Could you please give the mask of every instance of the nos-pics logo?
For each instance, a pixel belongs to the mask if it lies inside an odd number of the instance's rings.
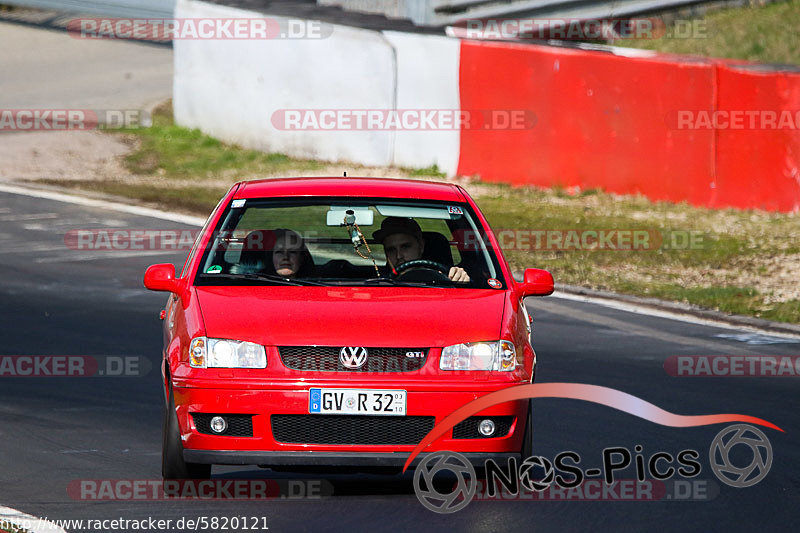
[[[709,451],[709,460],[713,472],[720,481],[735,488],[744,488],[754,486],[766,477],[772,465],[773,455],[771,444],[763,432],[749,424],[738,424],[727,427],[718,433],[712,441]],[[470,504],[478,489],[478,480],[475,468],[464,455],[449,451],[428,453],[415,469],[414,484],[416,495],[422,505],[434,512],[445,514],[457,512]],[[535,456],[525,459],[520,465],[518,471],[510,474],[517,476],[520,485],[530,491],[540,492],[549,488],[555,479],[552,463],[547,458]],[[745,466],[735,465],[731,458],[733,447],[748,447],[753,456],[751,462]],[[531,479],[531,467],[537,467],[546,474],[540,479]],[[455,475],[455,483],[451,480]]]

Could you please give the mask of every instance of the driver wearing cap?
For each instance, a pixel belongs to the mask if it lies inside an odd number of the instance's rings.
[[[410,218],[396,217],[388,217],[381,223],[381,228],[373,233],[373,238],[378,242],[383,244],[388,263],[392,270],[404,263],[409,261],[421,259],[424,251],[425,242],[420,227],[416,221]],[[448,278],[455,283],[470,283],[470,277],[464,269],[453,265],[448,272]]]

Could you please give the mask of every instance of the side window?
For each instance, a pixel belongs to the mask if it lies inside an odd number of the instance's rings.
[[[462,258],[460,253],[458,244],[453,244],[451,243],[450,247],[452,256],[453,257],[454,265],[457,265],[462,263],[463,262],[463,258]],[[451,241],[452,242],[452,238]]]
[[[231,237],[224,248],[224,253],[223,258],[226,263],[231,264],[235,264],[240,261],[244,247],[244,244],[249,233],[248,231],[240,230],[233,230]]]

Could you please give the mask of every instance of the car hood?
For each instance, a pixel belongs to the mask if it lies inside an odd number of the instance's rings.
[[[216,286],[196,288],[207,336],[250,341],[265,345],[290,346],[294,345],[432,347],[475,341],[499,339],[506,292],[497,290],[375,287],[344,287]]]

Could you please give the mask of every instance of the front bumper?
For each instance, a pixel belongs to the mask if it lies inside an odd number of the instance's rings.
[[[173,390],[185,457],[188,462],[213,464],[258,465],[402,466],[418,442],[406,444],[316,444],[278,441],[272,431],[271,415],[301,415],[324,417],[332,415],[309,415],[309,389],[317,387],[341,387],[343,383],[315,381],[300,383],[290,388],[260,389],[211,388],[174,385]],[[403,389],[407,391],[407,417],[432,417],[436,425],[458,408],[485,394],[519,383],[464,382],[460,384],[448,383],[439,391],[434,383],[415,383],[361,382],[347,381],[346,388],[362,388]],[[446,450],[462,453],[480,463],[490,457],[503,460],[507,456],[519,456],[529,401],[524,400],[499,404],[480,412],[475,416],[508,417],[513,420],[506,435],[490,438],[454,438],[452,429],[427,448],[425,453]],[[209,435],[198,431],[191,413],[252,415],[252,437]],[[361,416],[353,415],[355,421]]]

